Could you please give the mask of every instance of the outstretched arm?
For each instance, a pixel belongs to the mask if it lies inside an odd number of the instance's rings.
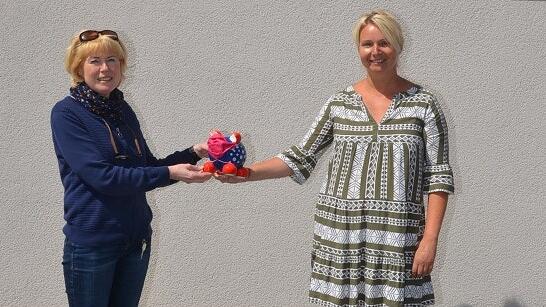
[[[201,183],[207,181],[212,175],[209,173],[202,171],[202,167],[197,166],[190,164],[177,164],[175,165],[168,166],[169,174],[169,179],[176,181],[182,181],[188,183]]]
[[[256,181],[268,179],[281,178],[289,176],[293,174],[293,171],[280,159],[274,156],[273,158],[266,160],[254,163],[249,168],[249,177],[226,176],[228,175],[215,174],[214,177],[220,181],[224,183],[239,183],[249,181]]]

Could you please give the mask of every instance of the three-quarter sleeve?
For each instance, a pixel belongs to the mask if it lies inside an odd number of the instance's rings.
[[[303,184],[309,177],[315,167],[320,156],[328,146],[332,143],[333,137],[333,122],[331,116],[331,108],[333,97],[331,97],[324,105],[308,131],[299,145],[292,146],[285,151],[276,156],[284,161],[294,172],[290,177],[299,184]]]
[[[448,129],[445,117],[436,99],[432,96],[425,116],[424,137],[426,159],[424,173],[424,184],[423,188],[425,193],[438,192],[445,192],[451,194],[454,192],[454,182],[452,169],[449,164],[448,135]]]

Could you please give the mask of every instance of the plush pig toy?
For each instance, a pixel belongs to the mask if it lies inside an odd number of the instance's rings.
[[[234,132],[228,136],[223,135],[220,131],[212,131],[208,140],[208,152],[210,161],[207,161],[203,166],[203,171],[212,173],[217,172],[226,175],[234,175],[243,177],[247,177],[249,173],[249,170],[243,166],[246,159],[246,153],[245,148],[241,142],[241,136],[239,132]]]

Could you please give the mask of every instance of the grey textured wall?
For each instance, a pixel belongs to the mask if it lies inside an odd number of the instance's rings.
[[[450,199],[433,277],[439,306],[545,306],[545,157],[546,1],[255,1],[149,1],[67,1],[3,1],[0,5],[1,106],[0,137],[1,160],[0,187],[0,306],[66,306],[61,262],[63,235],[62,190],[50,135],[49,114],[52,105],[68,92],[69,82],[62,63],[69,36],[84,28],[117,30],[128,46],[130,59],[128,77],[122,88],[141,120],[145,134],[157,157],[205,139],[210,129],[241,130],[252,161],[269,157],[300,140],[327,97],[360,78],[363,73],[349,34],[354,21],[365,11],[383,6],[398,15],[406,31],[407,46],[402,58],[401,74],[439,95],[450,125],[451,160],[456,176],[457,194]],[[311,180],[301,187],[287,179],[233,186],[211,181],[204,185],[179,184],[148,193],[155,214],[153,254],[142,306],[308,306],[307,297],[314,203],[328,157],[324,157]]]

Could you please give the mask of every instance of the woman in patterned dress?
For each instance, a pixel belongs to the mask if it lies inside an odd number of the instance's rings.
[[[223,182],[234,183],[284,177],[289,176],[300,184],[308,178],[323,150],[333,143],[333,153],[328,166],[328,173],[321,188],[316,206],[309,301],[326,306],[419,306],[435,304],[430,275],[435,258],[439,234],[449,194],[454,191],[452,171],[448,161],[448,146],[446,121],[435,97],[430,92],[397,75],[397,61],[403,47],[403,38],[399,24],[392,15],[384,11],[374,11],[360,17],[354,29],[353,34],[361,61],[367,72],[365,78],[330,97],[300,144],[292,147],[274,158],[251,165],[248,179],[216,174],[216,178]],[[428,197],[426,217],[423,201],[425,193]]]

